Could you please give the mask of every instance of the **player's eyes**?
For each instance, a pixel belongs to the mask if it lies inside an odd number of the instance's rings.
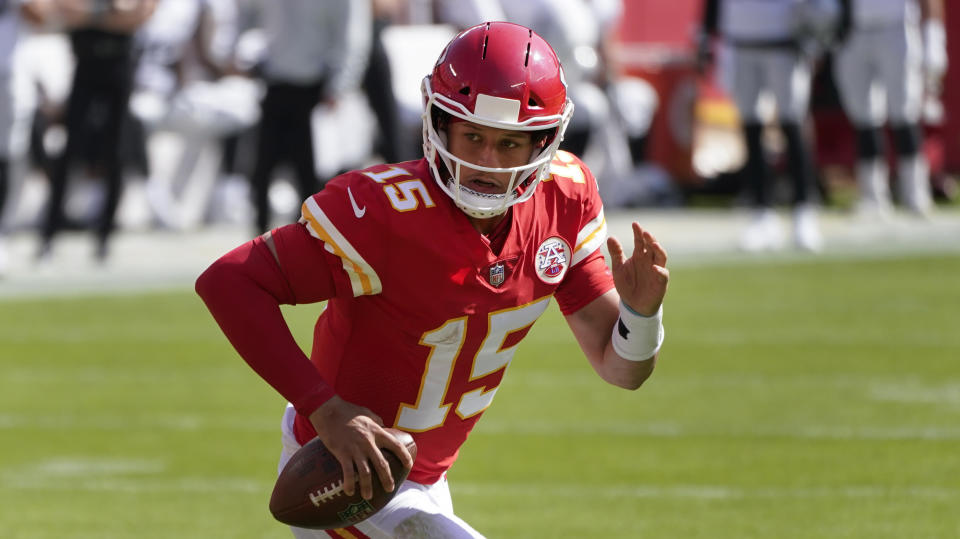
[[[505,150],[524,150],[530,146],[530,141],[526,140],[519,139],[513,138],[502,140],[501,145]]]

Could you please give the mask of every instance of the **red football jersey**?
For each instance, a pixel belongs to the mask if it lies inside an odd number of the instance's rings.
[[[598,251],[607,235],[602,205],[594,178],[580,160],[567,152],[559,152],[551,167],[552,176],[541,182],[532,198],[512,207],[512,221],[499,255],[432,179],[426,160],[376,166],[337,177],[304,203],[302,220],[312,236],[322,241],[338,267],[324,270],[332,274],[337,291],[316,323],[311,359],[342,399],[370,408],[389,425],[415,434],[419,456],[409,478],[417,482],[432,484],[452,465],[466,436],[492,400],[517,346],[560,286],[560,309],[571,313],[612,288],[612,279]],[[302,443],[316,435],[308,420],[300,414],[294,428]],[[296,254],[280,252],[281,260]]]

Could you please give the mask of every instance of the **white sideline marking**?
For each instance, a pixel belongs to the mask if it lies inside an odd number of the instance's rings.
[[[871,486],[848,486],[807,488],[773,487],[748,488],[717,485],[682,485],[666,486],[646,485],[624,486],[596,486],[580,484],[560,484],[528,485],[495,483],[487,484],[451,482],[451,489],[455,497],[461,495],[485,496],[501,495],[529,498],[558,497],[581,499],[585,496],[616,499],[635,498],[720,499],[748,499],[848,498],[852,499],[875,498],[899,498],[908,497],[934,499],[948,499],[960,496],[960,489],[919,485],[895,487]]]
[[[219,477],[185,477],[175,478],[139,477],[110,477],[96,478],[92,477],[76,478],[66,482],[61,479],[32,477],[20,474],[0,476],[0,485],[3,489],[18,490],[109,492],[135,493],[152,492],[227,493],[259,493],[268,492],[273,483],[238,477],[227,478]]]
[[[271,485],[244,477],[169,477],[168,465],[160,459],[111,459],[82,456],[64,456],[37,462],[23,468],[4,471],[0,476],[0,487],[6,489],[67,491],[71,490],[86,491],[102,491],[136,493],[141,492],[262,492]]]
[[[81,477],[89,475],[95,475],[99,476],[110,475],[139,474],[159,474],[165,470],[166,466],[158,460],[118,459],[108,459],[81,457],[61,457],[41,462],[31,468],[32,472],[40,477]]]
[[[664,438],[704,437],[720,438],[764,438],[816,440],[960,440],[960,427],[926,426],[921,425],[901,426],[799,425],[793,427],[783,427],[717,428],[690,426],[674,423],[629,424],[625,423],[590,423],[576,424],[564,423],[510,424],[502,422],[490,421],[479,423],[476,428],[477,433],[503,435],[547,435],[563,437],[572,436],[590,437],[600,435],[609,436]]]
[[[57,415],[17,414],[0,414],[0,430],[13,430],[17,429],[34,430],[93,431],[129,431],[131,427],[129,416],[121,415],[104,415],[86,414],[82,416]],[[274,421],[262,421],[234,419],[225,417],[175,416],[149,416],[140,419],[152,430],[163,430],[179,432],[189,432],[203,430],[257,432],[277,432],[278,428]]]
[[[960,383],[928,385],[907,383],[905,384],[878,384],[871,388],[871,397],[877,400],[908,403],[939,404],[945,404],[960,405]]]

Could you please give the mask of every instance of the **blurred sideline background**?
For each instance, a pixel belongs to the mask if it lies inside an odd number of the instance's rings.
[[[567,67],[578,112],[567,136],[573,145],[582,130],[586,141],[575,148],[596,174],[614,235],[625,236],[629,221],[638,220],[659,236],[672,254],[694,253],[741,257],[739,237],[751,210],[745,196],[745,151],[737,112],[711,65],[703,71],[698,41],[705,2],[701,0],[543,3],[569,12],[546,27]],[[255,121],[232,133],[231,149],[219,135],[198,141],[188,127],[150,128],[149,84],[136,83],[131,100],[131,120],[141,127],[125,133],[125,139],[142,142],[142,152],[126,152],[123,194],[117,210],[116,244],[108,259],[94,258],[95,250],[84,231],[96,222],[105,197],[95,160],[74,166],[67,188],[65,211],[68,225],[50,256],[38,260],[37,228],[42,226],[51,187],[44,169],[64,146],[63,106],[69,95],[74,62],[63,22],[24,28],[13,62],[33,92],[21,103],[33,104],[30,151],[11,183],[0,242],[0,294],[56,289],[74,278],[81,284],[169,280],[171,272],[185,281],[221,252],[255,235],[249,183],[257,136]],[[387,62],[386,77],[368,76],[315,106],[312,121],[317,186],[342,171],[396,158],[413,159],[420,157],[420,78],[430,70],[438,52],[457,30],[497,12],[494,2],[406,1],[370,3],[370,18],[381,26],[371,39],[379,39]],[[882,221],[860,220],[852,209],[857,195],[855,137],[821,59],[813,84],[808,130],[813,145],[821,203],[825,253],[925,248],[956,250],[960,240],[956,179],[960,166],[960,61],[951,63],[942,81],[942,116],[924,126],[923,150],[929,162],[937,211],[923,219],[902,213]],[[223,63],[247,68],[215,73],[198,66],[199,44],[183,45],[177,61],[181,89],[165,96],[169,103],[205,84],[228,85],[241,78],[261,96],[264,88],[255,66],[262,64],[269,36],[257,16],[257,0],[161,0],[153,17],[177,22],[177,5],[231,5],[232,10],[213,9],[210,50],[219,35]],[[281,164],[268,190],[272,226],[295,220],[301,203],[289,164]],[[785,215],[789,194],[783,168],[783,142],[772,129],[765,141],[776,175],[774,186],[779,211]],[[397,127],[387,135],[369,86],[387,87]],[[149,53],[151,41],[169,43],[158,20],[148,21],[135,34]],[[947,35],[960,26],[960,11],[948,4],[944,12]],[[256,101],[238,94],[235,107],[256,118]],[[197,123],[206,118],[202,100],[186,113]],[[960,58],[960,40],[947,40],[948,53]],[[786,249],[761,256],[788,257],[799,254]]]

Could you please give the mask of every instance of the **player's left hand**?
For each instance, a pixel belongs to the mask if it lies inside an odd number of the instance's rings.
[[[615,237],[608,238],[607,245],[611,260],[611,267],[615,286],[623,302],[634,311],[645,316],[652,316],[658,311],[665,295],[669,278],[669,271],[666,267],[667,256],[664,249],[652,234],[642,229],[638,223],[634,222],[632,228],[634,239],[634,250],[630,257],[626,259],[623,247]]]

